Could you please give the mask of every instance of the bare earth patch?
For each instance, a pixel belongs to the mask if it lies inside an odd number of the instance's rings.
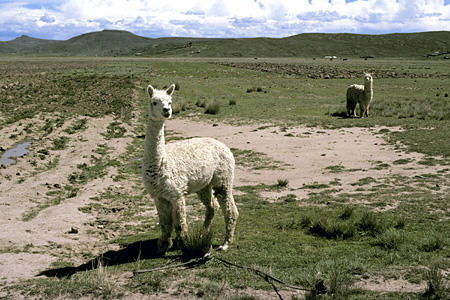
[[[300,199],[305,198],[311,190],[308,186],[327,185],[331,182],[339,182],[339,189],[343,192],[354,192],[359,185],[352,185],[360,179],[371,177],[376,180],[397,175],[411,177],[426,173],[434,173],[444,167],[421,165],[417,163],[425,156],[418,153],[407,153],[397,150],[391,145],[387,144],[381,135],[373,134],[378,132],[381,128],[347,128],[335,130],[305,127],[283,128],[276,126],[270,126],[250,125],[237,127],[225,124],[217,124],[175,119],[167,122],[167,129],[174,131],[185,137],[204,136],[216,138],[232,148],[261,152],[267,155],[271,159],[282,162],[284,166],[277,168],[263,168],[256,170],[243,167],[238,164],[235,176],[235,186],[252,185],[262,183],[270,185],[276,184],[278,179],[285,179],[289,181],[289,189],[279,192],[264,192],[261,196],[273,199],[290,194],[294,194]],[[394,164],[399,159],[409,160],[408,164]],[[376,167],[382,164],[388,164],[383,168]]]
[[[80,212],[79,208],[88,203],[90,198],[101,192],[106,188],[117,184],[108,176],[91,181],[81,188],[76,196],[63,200],[59,205],[52,205],[39,211],[36,216],[28,220],[24,220],[24,215],[51,200],[52,191],[57,192],[63,189],[67,182],[68,175],[76,170],[78,164],[88,163],[92,152],[99,144],[105,143],[114,150],[115,155],[122,154],[129,139],[123,139],[124,143],[117,143],[113,141],[108,141],[101,135],[113,119],[109,117],[97,119],[90,119],[86,130],[70,136],[70,140],[64,150],[51,151],[41,169],[32,167],[27,160],[38,155],[38,149],[47,149],[52,147],[50,141],[63,134],[62,129],[56,131],[45,138],[34,142],[30,152],[25,157],[19,158],[17,163],[0,170],[0,228],[0,281],[9,282],[19,279],[30,278],[49,266],[55,259],[56,254],[69,257],[75,264],[83,262],[83,257],[72,257],[72,253],[92,253],[93,249],[100,250],[106,250],[107,245],[85,233],[87,229],[86,224],[92,219],[91,215]],[[1,130],[0,135],[0,140],[8,140],[5,136],[9,130]],[[57,157],[58,163],[47,170],[46,167]],[[77,234],[70,233],[72,228],[78,230]]]
[[[77,170],[77,165],[89,162],[93,150],[101,143],[112,149],[110,158],[118,158],[132,141],[131,137],[108,140],[102,134],[114,118],[105,117],[96,119],[88,119],[87,128],[70,136],[66,149],[52,151],[41,163],[38,150],[52,148],[51,141],[65,134],[61,131],[68,126],[70,122],[41,139],[36,139],[29,153],[15,164],[0,170],[0,285],[8,284],[32,277],[51,266],[58,259],[64,257],[75,265],[86,261],[86,257],[92,257],[113,247],[100,236],[87,233],[94,218],[92,214],[83,213],[79,209],[91,202],[91,198],[103,192],[109,187],[120,189],[127,184],[122,181],[116,182],[111,178],[118,171],[113,168],[107,169],[107,175],[90,181],[81,187],[76,196],[65,199],[59,203],[40,209],[34,217],[24,221],[25,215],[51,199],[52,191],[59,191],[66,185],[69,174]],[[232,148],[262,153],[262,163],[281,162],[279,167],[254,169],[238,164],[235,179],[235,187],[264,183],[270,185],[276,184],[278,179],[288,180],[288,188],[280,192],[267,192],[261,195],[274,201],[281,196],[292,193],[299,199],[306,198],[311,189],[306,186],[339,182],[339,192],[353,192],[359,187],[352,184],[363,178],[371,177],[376,180],[398,175],[412,177],[425,173],[434,173],[444,167],[421,165],[417,163],[424,156],[417,153],[404,153],[387,144],[381,135],[375,134],[380,128],[349,128],[334,130],[302,127],[286,128],[253,125],[237,126],[179,119],[174,119],[167,122],[166,128],[183,137],[201,136],[217,138]],[[6,141],[1,146],[6,149],[15,143],[8,137],[19,128],[23,129],[30,122],[36,122],[36,127],[46,124],[38,118],[0,130],[0,141]],[[398,283],[383,283],[383,286],[369,287],[369,283],[362,282],[360,287],[383,291],[397,290]],[[423,285],[405,286],[406,291],[423,290]],[[399,159],[408,160],[407,164],[394,164]],[[34,167],[28,162],[34,158],[39,164]],[[156,217],[153,211],[150,217]],[[70,232],[76,229],[76,235]]]

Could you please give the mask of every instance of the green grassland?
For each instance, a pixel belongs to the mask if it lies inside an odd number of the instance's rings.
[[[117,231],[121,222],[130,221],[142,206],[142,187],[137,166],[127,163],[141,156],[144,141],[138,136],[144,134],[146,101],[145,88],[149,83],[158,88],[174,83],[178,86],[173,99],[175,118],[196,118],[236,124],[260,123],[287,126],[302,125],[327,128],[394,126],[402,127],[401,131],[385,128],[379,132],[391,143],[400,142],[403,150],[427,154],[424,164],[449,166],[450,159],[450,62],[446,60],[389,59],[333,61],[318,59],[236,59],[54,58],[15,58],[0,58],[0,129],[40,114],[57,116],[65,120],[114,114],[119,121],[133,125],[135,137],[120,161],[107,161],[106,153],[91,166],[82,166],[73,172],[71,192],[89,178],[91,168],[114,165],[120,170],[117,180],[130,180],[137,190],[135,196],[108,190],[97,197],[81,211],[98,215],[107,211],[109,216],[101,225]],[[336,182],[318,187],[299,205],[294,199],[273,203],[259,196],[259,191],[282,191],[288,184],[261,185],[241,187],[235,197],[240,213],[235,242],[228,252],[217,254],[222,258],[241,265],[258,269],[288,283],[306,288],[310,299],[445,299],[447,291],[442,281],[448,282],[448,276],[438,271],[450,269],[448,188],[439,185],[449,181],[448,168],[442,172],[412,178],[399,176],[379,180],[364,178],[378,185],[353,194],[333,194],[331,185],[340,185]],[[229,267],[214,260],[187,270],[181,268],[128,276],[131,271],[168,263],[181,251],[171,251],[167,257],[146,259],[138,257],[133,261],[78,273],[69,278],[43,278],[26,281],[12,288],[26,295],[46,298],[91,296],[101,298],[118,298],[131,293],[153,294],[175,289],[171,296],[211,299],[257,299],[248,290],[272,291],[272,286],[262,278],[247,270]],[[362,74],[365,70],[374,74],[374,96],[370,118],[344,118],[346,86],[355,83],[362,84]],[[428,282],[427,292],[373,292],[351,286],[356,281],[373,277],[387,279],[403,279],[411,283]],[[144,220],[138,225],[128,225],[127,233],[109,242],[125,246],[158,237],[159,231],[155,220]],[[214,222],[214,245],[218,245],[223,234],[223,219],[219,215]],[[236,155],[248,164],[255,153],[236,151]],[[187,202],[201,211],[190,218],[204,215],[200,204],[191,197]],[[126,203],[125,210],[111,210],[115,203]],[[120,132],[111,126],[110,138],[120,138]],[[327,293],[315,295],[321,282],[326,287]],[[72,265],[71,261],[65,257],[57,266]],[[401,203],[394,208],[387,209],[394,199]],[[84,125],[72,121],[74,131]],[[216,107],[205,112],[212,102]],[[138,116],[137,124],[132,122],[133,116]]]

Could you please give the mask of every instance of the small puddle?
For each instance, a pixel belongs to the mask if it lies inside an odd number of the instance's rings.
[[[16,158],[21,157],[27,154],[29,151],[28,147],[31,145],[31,141],[24,141],[15,145],[11,148],[5,151],[1,157],[0,158],[0,166],[3,165],[9,166],[15,163],[16,162]]]

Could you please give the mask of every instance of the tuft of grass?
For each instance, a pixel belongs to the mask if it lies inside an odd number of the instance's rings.
[[[431,232],[431,233],[421,240],[420,244],[419,245],[419,250],[426,252],[432,252],[438,250],[443,249],[445,245],[445,240],[443,236],[436,232]]]
[[[69,127],[68,127],[63,131],[69,134],[73,134],[79,131],[85,130],[87,128],[86,123],[87,123],[87,119],[85,118],[74,121]]]
[[[375,241],[374,240],[374,245],[378,246],[386,250],[399,250],[405,239],[404,233],[400,231],[392,228],[390,228],[378,235],[377,234]]]
[[[349,267],[349,262],[341,260],[342,261],[333,260],[327,269],[329,270],[326,282],[328,283],[327,295],[330,295],[332,299],[337,298],[343,298],[341,299],[347,298],[349,293],[350,287],[353,282],[353,279],[348,269]]]
[[[107,140],[109,140],[115,138],[119,138],[123,137],[126,132],[126,130],[125,128],[121,126],[121,122],[116,121],[112,121],[107,127],[106,133],[103,134]]]
[[[181,250],[183,258],[187,260],[194,258],[199,258],[203,257],[211,251],[212,247],[212,240],[213,234],[212,230],[206,232],[203,227],[199,224],[195,224],[189,227],[189,231],[183,239],[182,245],[180,245]]]
[[[367,177],[363,178],[360,178],[357,182],[350,184],[353,186],[365,186],[370,184],[371,183],[375,183],[376,181],[377,180],[372,177]]]
[[[267,169],[284,169],[282,168],[287,165],[282,162],[275,160],[270,157],[264,153],[250,150],[245,150],[234,148],[230,148],[235,158],[237,165],[243,166],[254,170]]]
[[[64,150],[67,146],[68,143],[70,139],[69,138],[65,136],[62,136],[53,140],[53,145],[52,150]]]
[[[393,164],[396,165],[402,165],[410,163],[413,160],[411,159],[400,159],[393,161]]]
[[[338,239],[345,240],[354,237],[356,233],[356,227],[352,223],[348,222],[344,222],[337,220],[333,218],[321,218],[323,219],[314,220],[308,229],[308,232],[313,235],[323,237],[329,239]]]
[[[316,182],[312,184],[305,184],[300,188],[303,189],[323,189],[331,187],[327,184],[320,184]]]
[[[175,103],[174,103],[172,107],[172,111],[174,114],[178,114],[189,109],[189,103],[186,101],[180,101]]]
[[[357,223],[357,225],[360,231],[367,233],[372,236],[376,236],[378,234],[382,233],[386,230],[387,226],[387,222],[383,219],[377,216],[377,214],[369,211],[364,211],[360,219]]]
[[[220,109],[220,104],[216,101],[211,101],[206,105],[205,112],[206,114],[210,114],[215,115],[219,113]]]
[[[339,216],[340,219],[343,220],[347,220],[353,215],[354,209],[354,208],[350,206],[346,206],[343,210]]]
[[[237,103],[235,99],[231,99],[230,101],[229,99],[229,105],[232,106],[236,105]]]
[[[286,202],[286,203],[293,202],[297,201],[297,198],[295,194],[286,194],[288,195],[278,198],[278,200]]]
[[[247,88],[246,92],[248,93],[257,92],[264,92],[266,93],[262,87],[249,87],[251,88]]]
[[[434,300],[443,299],[449,299],[445,297],[449,296],[449,289],[446,285],[443,275],[441,273],[439,268],[437,264],[433,264],[429,270],[425,274],[425,278],[427,282],[427,287],[425,291],[421,296],[425,299],[436,299]]]
[[[70,277],[60,278],[53,278],[30,280],[24,283],[26,289],[20,289],[26,292],[25,298],[35,298],[36,295],[42,295],[44,299],[67,298],[77,299],[86,296],[90,296],[94,298],[111,299],[115,299],[123,297],[125,293],[123,288],[116,278],[114,273],[110,272],[99,263],[97,269],[85,272],[75,274]]]
[[[198,99],[195,104],[197,107],[204,108],[206,107],[206,101],[203,99]]]
[[[283,188],[288,186],[289,182],[288,179],[278,179],[277,182],[277,187]]]

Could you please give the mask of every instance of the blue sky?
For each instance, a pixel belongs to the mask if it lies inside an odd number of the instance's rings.
[[[83,33],[108,29],[126,30],[142,36],[151,37],[170,37],[174,36],[193,37],[284,37],[307,32],[380,34],[387,33],[450,30],[450,0],[271,0],[89,0],[24,0],[10,1],[0,0],[0,41],[10,40],[22,35],[27,35],[38,38],[65,40]]]

